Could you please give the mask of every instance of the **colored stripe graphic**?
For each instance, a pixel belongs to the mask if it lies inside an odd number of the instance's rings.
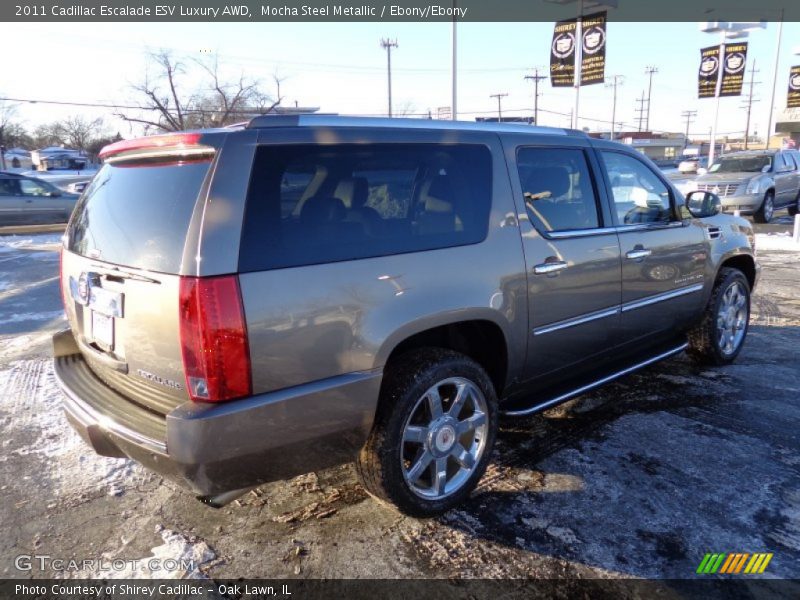
[[[706,553],[696,571],[699,574],[757,574],[764,573],[774,554],[770,553]]]

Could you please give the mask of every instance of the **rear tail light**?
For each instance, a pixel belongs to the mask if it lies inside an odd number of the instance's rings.
[[[62,304],[65,310],[67,309],[67,295],[65,291],[64,284],[64,268],[63,264],[64,250],[63,244],[59,252],[59,284],[62,302]]]
[[[239,283],[236,275],[206,278],[182,277],[180,281],[180,332],[183,362],[188,392],[193,401],[218,402],[250,395],[252,390],[249,348]]]
[[[181,156],[179,157],[200,157],[214,154],[214,147],[199,144],[202,133],[194,133],[181,133],[150,136],[117,142],[104,147],[99,153],[99,157],[107,162],[114,162],[122,160]]]

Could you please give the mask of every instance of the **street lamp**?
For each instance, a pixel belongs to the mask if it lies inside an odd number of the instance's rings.
[[[720,33],[720,40],[716,87],[715,92],[715,110],[710,142],[708,163],[709,169],[714,161],[716,149],[716,137],[720,104],[720,96],[724,66],[725,40],[730,39],[745,39],[751,30],[766,28],[766,22],[707,22],[700,25],[700,31],[707,33]]]

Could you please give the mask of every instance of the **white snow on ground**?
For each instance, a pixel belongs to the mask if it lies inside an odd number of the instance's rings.
[[[193,537],[189,537],[159,525],[155,531],[161,535],[164,544],[153,547],[149,556],[136,559],[125,559],[125,567],[119,570],[107,570],[78,573],[78,577],[86,577],[108,579],[206,579],[207,575],[201,570],[201,566],[215,559],[216,554],[205,541]],[[120,552],[127,543],[123,538],[121,548],[102,554],[106,564],[120,559]]]
[[[771,233],[769,234],[756,234],[756,251],[766,250],[779,251],[793,251],[800,252],[800,243],[794,243],[791,233]]]
[[[4,430],[1,442],[0,463],[8,460],[9,454],[26,455],[39,455],[46,459],[42,463],[50,479],[56,483],[54,492],[60,497],[77,496],[86,492],[102,490],[111,495],[119,495],[129,488],[135,487],[147,474],[131,460],[102,457],[95,454],[70,427],[63,413],[61,402],[62,395],[56,384],[50,360],[14,361],[0,370],[0,429]]]
[[[62,234],[58,233],[47,233],[49,234],[26,235],[12,235],[0,236],[0,253],[17,251],[22,249],[27,250],[32,249],[53,251],[58,249],[62,242]]]

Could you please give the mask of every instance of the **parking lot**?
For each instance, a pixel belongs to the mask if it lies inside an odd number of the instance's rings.
[[[700,369],[683,356],[663,362],[538,416],[503,424],[491,465],[475,494],[464,507],[432,521],[407,518],[366,496],[349,465],[263,486],[221,510],[210,509],[173,485],[129,461],[96,457],[65,424],[48,356],[50,335],[64,324],[58,290],[58,233],[0,235],[0,422],[3,432],[0,459],[0,500],[6,508],[0,527],[0,568],[4,577],[107,576],[107,571],[18,569],[16,556],[37,554],[65,560],[164,558],[192,560],[192,568],[132,569],[121,574],[132,576],[284,577],[339,578],[366,577],[604,577],[692,578],[705,552],[774,552],[765,577],[797,578],[800,558],[800,368],[797,359],[800,342],[800,272],[796,253],[759,251],[764,274],[754,296],[751,329],[744,350],[733,367]],[[789,231],[791,221],[783,211],[773,224],[756,228],[761,234]]]

